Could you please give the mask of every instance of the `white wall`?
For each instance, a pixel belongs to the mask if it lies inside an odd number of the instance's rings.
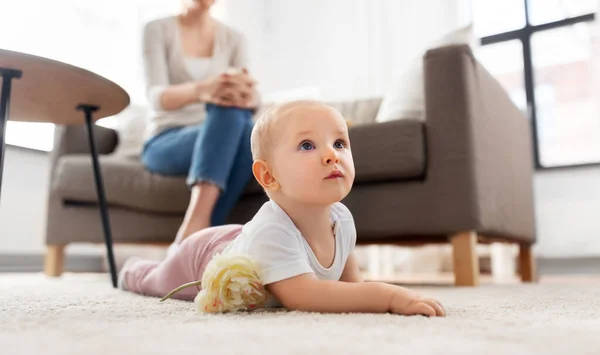
[[[254,74],[259,80],[261,91],[268,96],[272,93],[300,88],[317,88],[324,99],[331,100],[381,95],[393,82],[395,75],[414,58],[420,50],[443,33],[468,21],[467,0],[382,0],[378,1],[360,0],[265,0],[261,1],[227,0],[227,21],[247,34],[251,46]]]
[[[47,206],[46,201],[48,192],[50,159],[48,154],[9,146],[6,149],[0,199],[0,254],[13,253],[39,253],[43,250],[45,231]]]
[[[540,255],[551,257],[584,256],[600,256],[600,167],[591,167],[539,172],[535,175],[536,212],[538,235],[540,241],[536,247],[536,252]]]

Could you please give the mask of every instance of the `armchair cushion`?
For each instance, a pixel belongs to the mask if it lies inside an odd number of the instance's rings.
[[[112,206],[128,207],[136,210],[165,213],[179,213],[185,210],[189,201],[189,191],[185,183],[185,178],[175,177],[170,177],[149,173],[139,159],[125,157],[117,155],[100,156],[101,171],[105,189],[107,203]],[[60,158],[57,163],[51,188],[53,193],[67,203],[81,203],[96,204],[97,198],[90,155],[67,155]]]

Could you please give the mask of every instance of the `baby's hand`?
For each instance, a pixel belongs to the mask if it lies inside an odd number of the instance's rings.
[[[401,287],[398,287],[392,298],[390,306],[390,312],[402,315],[422,315],[430,317],[439,316],[444,317],[446,314],[444,308],[438,301],[431,298],[425,298],[413,292]]]

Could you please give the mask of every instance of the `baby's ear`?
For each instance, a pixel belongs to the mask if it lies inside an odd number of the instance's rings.
[[[276,179],[273,175],[271,170],[267,162],[259,159],[254,161],[252,168],[253,174],[255,178],[258,182],[265,190],[270,191],[275,191],[279,188],[279,184]]]

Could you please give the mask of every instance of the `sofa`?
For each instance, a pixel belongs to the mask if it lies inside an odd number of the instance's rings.
[[[476,248],[478,243],[515,243],[519,245],[518,269],[523,281],[535,281],[535,267],[531,248],[536,240],[533,199],[533,167],[531,129],[526,115],[518,109],[501,86],[477,60],[467,45],[453,45],[427,51],[423,58],[425,101],[425,119],[403,118],[388,122],[374,123],[382,98],[375,98],[329,103],[354,123],[349,130],[356,170],[355,186],[344,201],[355,217],[359,244],[389,244],[406,246],[442,243],[452,245],[455,286],[473,286],[479,283],[479,269]],[[113,153],[120,140],[117,131],[96,126],[96,133],[114,243],[166,244],[172,241],[186,209],[189,195],[184,178],[159,176],[146,171],[138,158],[124,157]],[[48,203],[46,274],[59,277],[63,270],[65,246],[74,243],[103,243],[103,232],[96,203],[96,194],[85,132],[81,126],[58,126],[56,130],[55,147],[52,153],[51,184]],[[252,180],[229,217],[227,223],[246,223],[267,199],[257,183]]]

